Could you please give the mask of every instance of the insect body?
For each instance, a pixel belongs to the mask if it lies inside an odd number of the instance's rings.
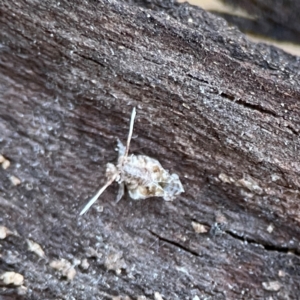
[[[117,202],[121,199],[124,194],[125,185],[129,194],[132,199],[137,200],[144,199],[150,197],[163,197],[164,200],[171,201],[178,195],[184,191],[183,187],[177,174],[171,174],[161,166],[161,164],[157,160],[144,155],[128,155],[129,148],[133,130],[133,126],[136,113],[135,107],[133,109],[131,117],[130,126],[126,147],[118,139],[118,161],[116,165],[108,163],[106,167],[106,172],[107,182],[86,205],[81,212],[80,215],[84,214],[100,196],[109,185],[116,181],[119,183],[119,189],[117,197]]]

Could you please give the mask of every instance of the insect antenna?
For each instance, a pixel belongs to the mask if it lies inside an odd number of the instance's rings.
[[[125,159],[128,155],[130,144],[130,142],[132,137],[134,122],[136,114],[136,111],[135,106],[132,111],[130,123],[129,132],[127,140],[126,148],[124,157]]]
[[[105,190],[109,185],[113,183],[113,182],[116,178],[118,174],[117,174],[114,176],[108,181],[106,183],[103,187],[101,187],[94,197],[89,200],[89,201],[85,206],[80,213],[80,215],[82,215],[87,212],[87,211],[95,202],[99,197]]]
[[[94,197],[92,197],[82,210],[80,213],[80,215],[82,215],[88,211],[88,210],[96,201],[109,185],[111,185],[116,179],[119,175],[120,171],[119,169],[118,172],[111,177],[106,183],[103,187],[101,187]],[[132,111],[130,123],[129,132],[126,146],[125,153],[122,160],[122,164],[124,163],[128,155],[130,144],[131,139],[132,137],[134,122],[136,114],[136,111],[135,106]],[[122,190],[120,191],[120,195],[119,197],[121,198],[124,192],[124,190]]]

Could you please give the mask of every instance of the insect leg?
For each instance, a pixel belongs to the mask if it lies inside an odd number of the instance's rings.
[[[126,148],[118,138],[117,140],[117,145],[118,153],[118,157],[124,156],[126,151]]]
[[[121,200],[122,196],[123,198],[125,186],[123,182],[122,182],[120,183],[119,184],[119,188],[116,200],[116,204],[117,203]]]

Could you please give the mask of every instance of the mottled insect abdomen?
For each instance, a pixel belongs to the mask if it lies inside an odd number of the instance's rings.
[[[121,172],[121,176],[128,190],[130,197],[135,200],[144,199],[150,197],[163,197],[165,200],[170,201],[174,199],[176,195],[177,195],[185,191],[184,190],[177,174],[170,175],[168,171],[163,168],[157,160],[144,155],[131,155],[126,161]]]

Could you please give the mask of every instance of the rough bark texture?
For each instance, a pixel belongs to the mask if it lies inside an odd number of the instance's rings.
[[[236,29],[228,26],[225,21],[195,7],[170,1],[155,2],[79,1],[5,1],[0,6],[0,133],[0,153],[11,162],[10,168],[0,170],[0,223],[16,233],[0,241],[0,273],[10,270],[24,275],[27,292],[22,296],[20,290],[12,286],[0,286],[1,299],[109,299],[118,296],[129,299],[153,299],[156,291],[165,299],[298,299],[300,287],[300,178],[299,148],[300,112],[299,59],[273,47],[251,43]],[[115,206],[117,183],[111,186],[85,216],[79,218],[78,213],[86,202],[104,182],[105,163],[116,161],[116,138],[126,140],[131,109],[137,106],[137,118],[130,152],[145,154],[158,159],[164,167],[180,175],[186,191],[173,202],[166,202],[159,198],[135,201],[126,196]],[[71,262],[78,273],[70,282],[50,266],[50,262],[62,258]],[[42,259],[28,250],[27,239],[31,239],[44,249],[46,257]],[[208,232],[196,233],[191,222],[203,224]],[[13,175],[20,179],[22,184],[14,186],[9,178]],[[79,263],[87,257],[89,267]]]

